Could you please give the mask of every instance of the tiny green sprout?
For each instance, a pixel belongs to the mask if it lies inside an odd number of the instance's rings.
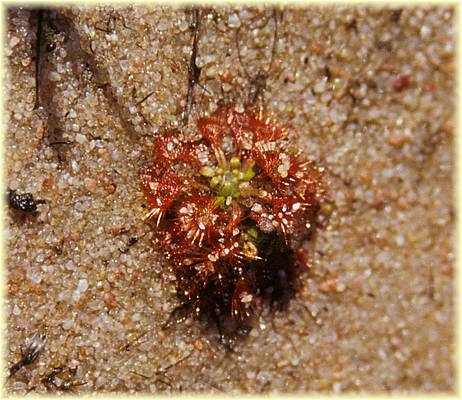
[[[230,166],[232,169],[236,169],[240,168],[241,164],[241,163],[240,159],[236,157],[232,157],[230,161]]]

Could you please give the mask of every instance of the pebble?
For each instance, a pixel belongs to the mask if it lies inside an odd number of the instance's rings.
[[[336,393],[340,393],[342,389],[342,384],[339,382],[335,382],[332,386],[333,392]]]
[[[104,300],[105,304],[109,307],[113,307],[117,305],[117,301],[115,295],[111,292],[106,292],[104,295]]]
[[[162,77],[162,76],[159,72],[155,72],[152,76],[153,81],[157,83],[161,81]]]
[[[81,236],[80,232],[76,231],[74,232],[70,235],[70,239],[74,241],[76,241],[80,240]]]
[[[407,137],[403,135],[391,135],[386,137],[386,142],[393,147],[397,148],[401,148],[407,140]]]
[[[228,18],[228,26],[231,28],[236,28],[240,27],[241,23],[239,16],[235,13],[232,13]]]
[[[345,291],[346,287],[346,284],[343,282],[337,282],[336,286],[336,290],[337,292],[341,292]]]
[[[188,30],[189,26],[189,25],[186,20],[182,19],[181,19],[178,24],[178,27],[181,32],[184,32]]]
[[[25,58],[23,58],[21,62],[21,64],[25,67],[29,66],[31,63],[31,58],[29,57]]]
[[[82,134],[77,134],[75,138],[76,138],[76,141],[80,144],[84,144],[86,141],[86,136]]]
[[[411,80],[409,76],[405,75],[399,77],[393,81],[393,87],[395,91],[400,92],[408,88],[411,84]]]
[[[323,78],[323,79],[315,84],[314,88],[313,88],[316,93],[323,93],[325,91],[326,87],[326,78]]]
[[[14,48],[20,41],[20,38],[16,37],[17,36],[12,36],[11,40],[10,38],[10,44],[9,42],[10,48]]]
[[[431,28],[425,25],[424,24],[421,28],[420,33],[422,38],[424,39],[428,38],[431,33]]]
[[[114,193],[116,189],[116,186],[113,184],[108,184],[110,185],[106,185],[105,188],[106,192],[110,194]]]
[[[28,277],[33,283],[38,284],[41,282],[43,277],[41,273],[39,272],[31,272],[27,274]]]
[[[85,188],[88,191],[93,193],[96,190],[97,186],[97,182],[95,179],[91,178],[85,178],[84,182]]]
[[[81,293],[85,292],[87,290],[88,286],[88,281],[86,279],[82,279],[78,281],[77,291],[79,291]]]
[[[52,71],[51,73],[50,71],[49,78],[52,81],[56,81],[54,82],[60,81],[61,77],[62,76],[57,73],[58,72]]]
[[[202,351],[204,347],[203,341],[199,339],[196,339],[194,342],[194,346],[197,350]]]
[[[71,329],[74,325],[74,321],[72,320],[66,319],[65,321],[64,319],[62,326],[63,324],[63,329],[67,330]]]
[[[328,279],[320,284],[319,286],[319,290],[323,292],[333,292],[336,290],[336,286],[337,284],[336,279]]]

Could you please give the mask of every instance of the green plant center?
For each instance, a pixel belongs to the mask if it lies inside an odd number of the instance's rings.
[[[216,193],[217,201],[220,205],[230,205],[232,201],[242,196],[240,188],[242,183],[250,182],[255,175],[255,172],[253,168],[253,163],[250,159],[242,165],[240,159],[235,156],[221,166],[212,167],[208,166],[205,166],[201,168],[200,172],[202,176],[209,178],[209,184],[211,189]]]

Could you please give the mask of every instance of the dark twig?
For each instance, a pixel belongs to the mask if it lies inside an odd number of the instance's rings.
[[[188,89],[187,100],[185,108],[183,115],[183,125],[187,126],[189,120],[189,116],[193,105],[193,100],[194,86],[198,83],[200,75],[200,69],[196,63],[197,53],[199,37],[199,32],[201,24],[201,14],[200,9],[194,7],[193,12],[194,17],[193,38],[192,50],[188,72]]]
[[[42,36],[43,10],[40,9],[36,11],[37,13],[37,23],[36,44],[35,49],[36,53],[35,62],[35,102],[34,109],[38,109],[40,106],[40,87],[39,83],[40,77],[40,62],[41,58]]]
[[[144,97],[144,98],[140,100],[135,104],[140,105],[153,95],[156,92],[154,91],[151,92]]]
[[[116,94],[110,83],[110,79],[109,72],[104,68],[98,64],[92,46],[90,39],[80,35],[76,29],[75,22],[61,13],[57,13],[57,19],[65,31],[67,36],[67,50],[69,61],[71,61],[73,67],[80,80],[85,75],[80,73],[83,64],[91,72],[94,84],[98,88],[102,90],[109,106],[119,120],[121,125],[125,132],[129,133],[132,138],[138,137],[135,127],[130,119],[130,115],[127,109],[120,103]],[[85,49],[85,47],[91,49],[88,53]]]
[[[119,351],[129,351],[131,346],[140,339],[146,335],[149,331],[148,329],[147,331],[146,331],[142,333],[132,340],[119,348]]]
[[[271,56],[270,60],[269,65],[265,72],[258,72],[253,78],[249,73],[243,62],[240,50],[239,38],[241,27],[237,28],[235,37],[238,54],[238,58],[243,70],[246,77],[249,81],[251,85],[251,90],[249,94],[249,99],[252,104],[256,102],[259,97],[266,86],[266,81],[272,69],[274,60],[274,56],[277,50],[278,29],[277,10],[273,9],[272,17],[274,21],[274,29],[272,46],[271,51]],[[269,18],[265,22],[264,26],[266,26],[268,22]]]
[[[193,353],[193,351],[192,350],[189,354],[184,357],[171,364],[166,367],[161,367],[156,373],[156,375],[164,374],[170,369],[178,365],[189,358],[190,358]]]
[[[189,353],[184,357],[165,367],[159,367],[156,372],[152,376],[148,376],[135,371],[129,371],[133,374],[141,377],[145,379],[151,379],[155,377],[155,383],[159,382],[164,384],[171,388],[172,384],[162,379],[160,376],[162,376],[170,380],[171,382],[171,378],[167,375],[166,376],[167,371],[174,367],[178,365],[189,358],[190,358],[193,353],[193,351]]]

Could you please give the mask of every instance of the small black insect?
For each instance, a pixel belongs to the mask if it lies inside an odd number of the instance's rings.
[[[43,204],[46,202],[43,200],[36,200],[31,193],[19,193],[15,190],[7,189],[7,198],[8,204],[11,208],[28,213],[32,213],[36,211],[38,204]]]

